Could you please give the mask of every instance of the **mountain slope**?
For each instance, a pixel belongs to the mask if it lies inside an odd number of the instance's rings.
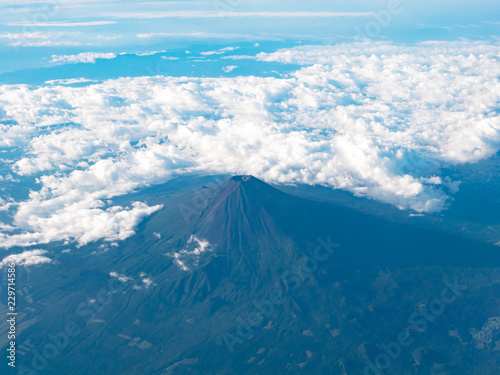
[[[32,304],[26,314],[37,322],[23,330],[23,337],[43,346],[50,332],[59,332],[68,320],[74,319],[82,330],[78,339],[72,340],[56,359],[49,361],[47,369],[50,373],[191,374],[359,374],[380,351],[380,343],[393,341],[400,331],[408,328],[408,319],[416,309],[438,296],[451,279],[468,286],[468,290],[449,306],[433,330],[413,336],[414,346],[394,362],[387,374],[430,373],[436,365],[454,375],[479,370],[478,363],[493,363],[495,357],[485,352],[470,352],[475,342],[470,332],[472,327],[479,329],[495,312],[498,292],[500,259],[497,248],[448,235],[384,221],[346,208],[294,197],[249,176],[237,176],[212,187],[205,186],[194,192],[182,192],[150,197],[165,206],[139,227],[136,235],[119,246],[93,245],[56,257],[61,264],[55,277],[35,267],[29,274]],[[79,314],[81,302],[93,306],[110,280],[122,287],[108,295],[110,302],[100,306],[90,320]],[[426,359],[426,367],[417,366],[412,356],[415,350],[420,357],[426,353],[439,353]],[[111,368],[103,352],[118,358]],[[448,338],[451,331],[460,336],[460,341]],[[480,312],[470,306],[481,306]],[[27,354],[24,364],[33,354]]]

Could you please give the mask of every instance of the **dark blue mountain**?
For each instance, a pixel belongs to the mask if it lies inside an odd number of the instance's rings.
[[[467,374],[479,371],[483,374],[495,374],[487,369],[495,367],[494,342],[479,350],[471,329],[480,328],[498,309],[498,276],[500,257],[497,247],[447,234],[384,220],[349,208],[290,195],[251,176],[235,176],[217,185],[186,192],[183,187],[160,193],[156,190],[144,199],[165,206],[140,225],[136,235],[115,247],[107,244],[89,245],[65,254],[53,246],[50,252],[59,264],[48,275],[46,266],[19,273],[25,279],[29,296],[20,297],[26,326],[21,331],[27,345],[19,362],[28,366],[49,341],[52,333],[64,331],[66,322],[75,322],[81,330],[42,371],[55,374],[363,374],[383,350],[385,344],[397,341],[401,331],[411,332],[412,344],[404,348],[384,371],[388,374]],[[414,328],[407,319],[440,296],[447,285],[460,285],[459,295],[437,316],[426,322],[432,329]],[[112,281],[121,287],[110,290],[108,285]],[[108,361],[110,355],[121,360]]]

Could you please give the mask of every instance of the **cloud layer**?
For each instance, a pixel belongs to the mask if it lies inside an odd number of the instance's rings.
[[[191,78],[157,77],[123,78],[85,87],[47,86],[34,88],[23,85],[0,86],[0,147],[24,149],[24,154],[10,161],[12,171],[24,178],[38,179],[40,185],[25,202],[18,202],[13,222],[23,233],[3,233],[0,238],[2,246],[26,245],[57,240],[76,240],[80,245],[102,238],[112,241],[129,237],[140,218],[160,208],[137,203],[128,208],[108,206],[108,199],[148,185],[162,183],[177,175],[191,172],[250,174],[269,182],[318,184],[344,190],[417,212],[442,211],[458,184],[441,175],[441,167],[473,162],[492,156],[500,149],[500,124],[498,103],[500,99],[500,50],[499,46],[462,42],[447,45],[436,43],[407,47],[380,43],[301,47],[257,56],[258,60],[299,64],[304,67],[290,75],[279,78],[244,76],[232,78]]]
[[[113,53],[105,53],[85,52],[87,53],[82,53],[75,55],[52,55],[51,61],[52,63],[56,62],[69,63],[94,63],[98,59],[114,59],[117,55]]]

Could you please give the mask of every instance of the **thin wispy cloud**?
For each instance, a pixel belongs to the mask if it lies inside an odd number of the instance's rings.
[[[278,37],[276,35],[264,34],[251,34],[229,33],[219,33],[199,32],[177,33],[170,33],[161,32],[157,33],[144,33],[136,34],[137,38],[143,39],[162,38],[173,38],[202,39],[228,39],[251,40],[278,40]]]
[[[218,18],[222,17],[233,18],[330,18],[353,17],[368,17],[372,15],[372,12],[310,12],[300,11],[252,12],[238,12],[230,11],[226,12],[208,11],[186,11],[153,12],[133,13],[118,13],[108,15],[114,18],[129,18],[146,19],[169,18]]]
[[[17,22],[7,23],[8,26],[19,26],[42,27],[72,27],[93,26],[98,26],[116,24],[116,21],[96,21],[74,22],[36,22],[25,21],[21,22]]]
[[[0,33],[0,39],[15,40],[39,39],[47,40],[48,39],[55,36],[59,36],[52,33],[32,32],[28,32],[26,33]]]
[[[92,44],[84,44],[80,42],[72,41],[53,41],[47,40],[49,41],[22,41],[12,42],[7,45],[14,47],[76,47],[85,45],[89,46]]]
[[[5,32],[0,34],[0,41],[3,40],[7,41],[7,45],[13,47],[68,47],[81,46],[86,45],[81,41],[75,39],[79,38],[83,35],[79,32],[48,32],[34,31],[36,32],[13,33]]]

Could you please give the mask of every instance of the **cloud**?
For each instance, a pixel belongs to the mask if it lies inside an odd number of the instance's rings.
[[[134,202],[131,207],[112,206],[106,209],[98,208],[104,205],[102,201],[94,200],[87,196],[78,201],[77,199],[55,199],[47,201],[31,201],[21,205],[16,217],[18,228],[24,229],[24,233],[8,235],[0,232],[0,247],[9,248],[15,246],[32,246],[36,244],[44,244],[56,241],[67,241],[76,240],[79,246],[102,239],[108,242],[123,240],[133,235],[136,227],[142,219],[161,209],[161,205],[150,207],[140,202]]]
[[[5,33],[0,33],[0,39],[16,40],[23,39],[21,40],[30,39],[48,39],[53,36],[58,34],[54,33],[30,32],[22,33],[17,33],[3,32]]]
[[[173,261],[181,270],[185,271],[189,271],[198,266],[200,261],[200,256],[204,253],[210,252],[213,250],[213,246],[207,240],[199,238],[195,235],[191,235],[186,244],[186,248],[180,251],[176,252],[167,253],[167,257],[168,256],[174,259]]]
[[[15,205],[12,201],[8,202],[3,199],[0,196],[0,212],[4,211],[8,211],[11,207]],[[2,178],[0,178],[0,180],[5,180]]]
[[[139,275],[139,283],[134,285],[133,284],[133,289],[136,290],[140,290],[147,289],[152,286],[156,286],[158,284],[154,283],[154,282],[152,278],[148,277],[146,277],[147,275],[143,272],[142,271]],[[110,272],[109,275],[114,278],[123,283],[127,283],[130,281],[134,281],[134,278],[115,272]]]
[[[16,228],[10,225],[4,224],[5,223],[0,223],[0,231],[5,232],[9,232],[15,230]]]
[[[117,273],[118,272],[111,272],[108,274],[112,277],[117,279],[121,282],[125,283],[133,279],[125,275]]]
[[[45,84],[56,85],[70,85],[80,83],[86,83],[97,82],[96,80],[92,80],[81,77],[82,78],[72,79],[64,79],[50,80],[45,82]]]
[[[14,47],[28,47],[69,46],[82,46],[83,43],[73,40],[60,40],[63,38],[75,38],[82,34],[78,32],[44,32],[34,31],[36,32],[12,33],[8,32],[0,33],[0,39],[6,40],[8,41],[7,45]]]
[[[380,43],[359,43],[330,46],[304,46],[255,56],[257,60],[301,65],[301,69],[280,78],[247,76],[213,78],[159,77],[121,78],[83,87],[53,86],[32,87],[23,85],[0,86],[0,115],[9,122],[0,126],[0,145],[23,150],[23,154],[4,167],[26,180],[36,182],[28,198],[16,204],[12,224],[23,233],[3,233],[0,237],[0,246],[31,245],[59,240],[76,242],[81,245],[100,239],[115,241],[132,236],[139,220],[161,208],[138,203],[129,207],[110,207],[109,199],[189,173],[220,174],[251,174],[268,182],[288,184],[303,183],[341,189],[418,213],[441,211],[458,189],[458,183],[443,176],[442,169],[464,163],[475,163],[500,151],[500,118],[497,111],[500,98],[500,46],[467,42],[445,43],[434,43],[409,47]],[[5,185],[15,189],[15,181]],[[179,258],[186,268],[190,264]]]
[[[20,253],[16,254],[12,254],[4,258],[0,263],[0,268],[9,265],[10,263],[14,263],[18,266],[22,265],[26,266],[31,266],[40,264],[51,263],[52,261],[49,257],[42,256],[48,252],[44,250],[31,250]]]
[[[228,56],[224,56],[220,58],[222,59],[241,60],[255,59],[255,56],[247,55],[232,55]]]
[[[118,56],[114,53],[104,53],[90,52],[81,53],[76,55],[52,55],[50,63],[64,62],[64,63],[68,62],[77,63],[94,63],[98,59],[113,59]]]
[[[368,17],[373,14],[370,12],[329,12],[325,11],[321,12],[291,11],[258,12],[210,11],[196,11],[183,10],[179,11],[130,13],[113,13],[106,16],[117,18],[155,19],[162,18],[191,18],[195,19],[200,18],[219,18],[223,17],[232,18],[317,18]]]
[[[153,33],[140,33],[135,36],[141,39],[164,38],[177,38],[200,39],[224,39],[228,40],[232,39],[241,40],[277,40],[276,35],[266,34],[252,34],[230,33],[220,33],[198,32],[174,33],[158,32]]]
[[[118,23],[115,21],[98,21],[76,22],[36,22],[25,21],[21,22],[15,22],[7,23],[8,26],[12,26],[35,27],[73,27],[94,26],[109,25]]]
[[[149,287],[158,285],[153,281],[154,280],[150,277],[144,277],[147,276],[145,273],[140,273],[139,276],[141,282],[137,285],[137,284],[133,286],[133,289],[138,290],[148,289]]]
[[[8,44],[9,46],[16,47],[75,47],[82,46],[86,45],[89,46],[92,44],[84,44],[80,42],[72,41],[44,41],[36,42],[24,41],[21,41],[17,42],[12,42]]]
[[[233,51],[239,49],[239,47],[226,47],[218,50],[212,51],[201,52],[201,55],[207,56],[214,55],[219,55],[223,54],[228,51]]]
[[[239,67],[235,65],[229,65],[231,66],[226,66],[222,68],[223,71],[227,73],[229,73],[236,69],[237,68]]]
[[[150,56],[161,53],[166,53],[166,51],[164,50],[162,51],[152,51],[140,52],[134,54],[137,56]],[[121,53],[124,54],[126,53]]]

